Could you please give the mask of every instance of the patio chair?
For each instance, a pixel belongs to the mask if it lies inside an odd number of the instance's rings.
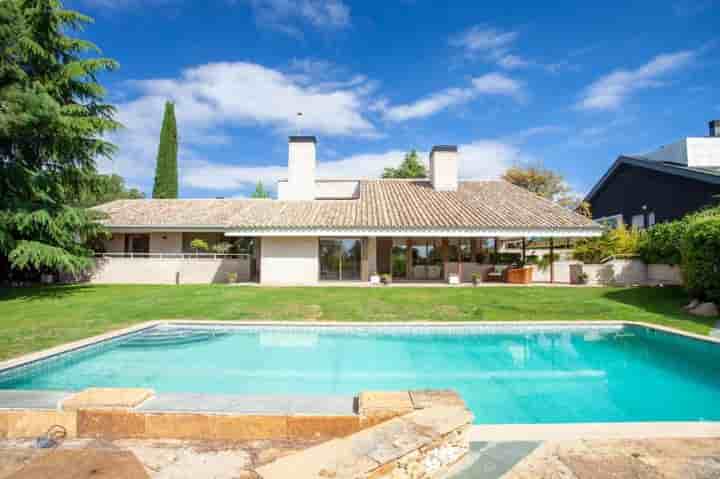
[[[485,277],[485,281],[490,282],[505,282],[506,278],[507,271],[509,267],[508,265],[495,265],[487,271]]]

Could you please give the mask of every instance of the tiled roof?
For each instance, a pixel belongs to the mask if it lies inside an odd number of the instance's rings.
[[[107,226],[184,226],[235,229],[297,229],[308,228],[347,229],[351,228],[394,229],[450,229],[497,228],[502,229],[543,228],[599,228],[598,224],[523,189],[502,181],[461,181],[457,192],[435,191],[428,180],[361,180],[359,198],[343,200],[287,201],[251,199],[118,200],[96,208],[108,214]]]

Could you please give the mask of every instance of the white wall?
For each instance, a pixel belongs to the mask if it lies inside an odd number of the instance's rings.
[[[705,167],[720,167],[720,137],[697,137],[693,138],[687,138],[688,166]]]
[[[319,237],[263,237],[261,251],[260,280],[262,284],[314,284],[318,282],[319,274]]]
[[[643,155],[653,161],[664,161],[685,164],[692,167],[720,167],[720,138],[714,137],[689,137],[661,148],[655,151]]]
[[[324,180],[320,179],[315,182],[315,195],[317,199],[322,199],[343,198],[341,199],[357,198],[359,193],[359,180],[353,180],[340,181],[332,180]]]
[[[647,264],[648,274],[648,283],[654,285],[660,284],[669,285],[682,285],[683,281],[682,274],[679,266],[675,265],[655,264]]]
[[[95,269],[90,279],[90,283],[107,284],[175,284],[178,272],[181,284],[194,284],[227,283],[227,273],[232,272],[237,273],[239,282],[245,282],[250,281],[250,260],[246,258],[242,259],[170,259],[148,258],[97,258]]]

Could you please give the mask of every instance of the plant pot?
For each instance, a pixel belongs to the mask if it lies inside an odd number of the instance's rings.
[[[460,284],[460,280],[458,275],[456,274],[451,274],[449,275],[448,276],[448,283],[452,285],[456,285]]]
[[[369,283],[373,285],[376,285],[381,283],[381,279],[379,275],[373,274],[375,275],[370,275],[369,279]]]

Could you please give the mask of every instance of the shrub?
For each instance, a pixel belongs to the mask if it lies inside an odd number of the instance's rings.
[[[233,245],[228,242],[220,242],[213,245],[212,250],[214,252],[220,254],[226,254],[231,250],[232,246]]]
[[[579,260],[589,264],[596,264],[600,263],[605,259],[612,256],[630,256],[638,254],[641,242],[644,235],[642,231],[634,228],[629,229],[621,225],[619,227],[605,232],[602,236],[595,238],[590,238],[578,241],[575,245],[573,252],[573,259]]]
[[[675,265],[680,264],[682,259],[681,250],[682,243],[688,227],[688,221],[682,220],[657,224],[648,230],[641,240],[638,252],[645,263],[652,264],[666,264]]]
[[[228,272],[227,275],[227,282],[230,283],[236,283],[238,279],[238,274],[235,272]]]
[[[201,239],[196,238],[191,241],[190,246],[194,249],[196,253],[200,251],[205,251],[206,253],[209,249],[208,243],[205,241]]]
[[[688,291],[692,297],[713,302],[720,303],[720,216],[702,216],[690,222],[682,244],[682,262],[686,285]]]

